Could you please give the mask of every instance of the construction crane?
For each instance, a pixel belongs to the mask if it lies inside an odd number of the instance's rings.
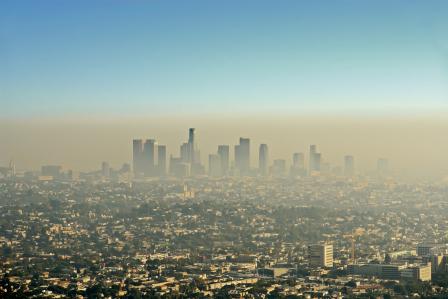
[[[362,236],[365,232],[366,231],[362,228],[359,228],[352,230],[352,233],[348,235],[346,235],[343,237],[350,238],[351,244],[351,258],[352,264],[354,264],[356,263],[355,252],[355,243],[356,239],[358,236]]]

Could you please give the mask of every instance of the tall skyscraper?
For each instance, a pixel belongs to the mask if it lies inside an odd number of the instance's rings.
[[[159,176],[164,176],[166,173],[166,146],[164,145],[158,145],[158,151],[157,149],[158,155],[158,161],[157,165],[158,173]]]
[[[310,146],[309,161],[309,174],[312,174],[313,172],[320,171],[321,161],[321,155],[322,154],[318,153],[317,154],[316,145],[312,145]]]
[[[309,156],[309,172],[311,175],[311,172],[315,171],[315,159],[316,149],[316,145],[310,145]]]
[[[189,131],[188,145],[189,149],[189,161],[187,162],[194,163],[196,162],[197,155],[196,153],[197,151],[195,137],[195,128],[190,128]]]
[[[145,142],[143,150],[143,158],[144,172],[145,176],[152,176],[156,175],[155,166],[155,159],[156,141],[153,139],[149,139],[145,141]]]
[[[133,171],[135,176],[141,175],[143,172],[143,140],[139,139],[134,139],[133,142]]]
[[[170,174],[175,176],[178,177],[186,177],[190,175],[190,164],[188,163],[184,163],[181,158],[177,158],[170,156],[170,161],[169,170]]]
[[[189,134],[188,143],[193,144],[195,143],[195,128],[189,128]]]
[[[354,157],[350,155],[348,155],[344,157],[344,175],[347,176],[353,176],[354,174]]]
[[[218,146],[218,150],[217,152],[219,156],[221,165],[221,175],[224,176],[228,174],[229,168],[230,159],[229,156],[229,146],[227,145],[220,145]]]
[[[195,128],[190,128],[189,131],[188,147],[189,151],[189,155],[190,171],[191,175],[201,175],[205,173],[204,167],[201,163],[200,154],[200,152],[197,145],[197,138],[195,132]]]
[[[209,176],[211,176],[216,177],[221,176],[221,165],[220,156],[217,154],[210,154],[209,157]]]
[[[188,173],[192,175],[200,175],[204,174],[204,166],[201,164],[200,153],[197,146],[197,140],[194,128],[190,128],[188,136],[188,142],[182,144],[180,148],[180,161],[186,164],[189,169]]]
[[[180,147],[180,157],[181,161],[185,163],[189,163],[191,157],[190,152],[190,145],[187,143],[183,143]]]
[[[235,165],[238,170],[239,170],[241,176],[242,175],[248,175],[250,171],[250,139],[248,138],[242,138],[241,136],[239,145],[235,145]]]
[[[260,144],[259,151],[259,171],[262,176],[266,176],[268,175],[269,159],[268,147],[267,144]]]
[[[309,245],[308,248],[308,252],[309,262],[311,267],[315,267],[328,268],[333,267],[333,246],[334,245],[325,243],[323,244],[317,244]]]

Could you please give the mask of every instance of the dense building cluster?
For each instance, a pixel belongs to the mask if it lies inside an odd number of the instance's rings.
[[[28,179],[38,179],[42,181],[57,180],[71,180],[76,179],[89,180],[101,178],[106,178],[116,181],[145,180],[153,178],[186,178],[207,176],[213,178],[238,177],[257,177],[290,178],[318,176],[342,176],[348,178],[352,178],[362,174],[383,178],[391,177],[391,172],[389,168],[387,159],[381,157],[377,162],[376,171],[368,173],[362,173],[356,170],[354,156],[350,155],[343,156],[342,165],[334,165],[322,159],[322,154],[317,151],[317,145],[310,145],[307,157],[302,151],[293,153],[290,163],[285,159],[270,159],[269,148],[267,144],[260,144],[258,148],[258,163],[255,167],[252,155],[251,139],[240,137],[239,144],[234,146],[234,151],[231,156],[230,145],[218,145],[216,154],[209,154],[207,163],[203,163],[200,150],[198,146],[195,128],[189,128],[188,141],[181,144],[178,156],[171,154],[168,159],[167,146],[160,144],[154,139],[134,139],[132,143],[132,163],[125,163],[118,169],[112,169],[108,162],[102,162],[100,170],[75,174],[71,169],[66,170],[60,165],[43,165],[40,171],[25,171],[20,173],[16,172],[15,165],[11,160],[9,167],[0,167],[0,177],[24,177]]]
[[[299,176],[313,175],[321,173],[330,173],[338,175],[353,176],[355,172],[354,158],[351,154],[344,156],[343,167],[339,166],[332,167],[329,162],[323,162],[321,153],[317,152],[317,145],[310,145],[308,168],[305,164],[305,155],[301,152],[293,153],[292,162],[288,172],[286,159],[274,159],[271,164],[269,153],[269,148],[267,144],[260,144],[258,150],[258,167],[252,167],[251,158],[251,139],[240,137],[238,145],[234,145],[233,162],[230,157],[230,145],[219,145],[216,154],[208,155],[208,172],[201,161],[201,157],[196,140],[196,130],[190,127],[188,141],[181,145],[178,157],[171,155],[169,159],[169,169],[167,169],[167,150],[165,145],[158,145],[156,139],[133,139],[133,173],[136,178],[153,177],[162,177],[168,175],[179,177],[187,177],[201,175],[208,175],[212,177],[239,176],[268,176],[281,177],[290,176],[294,177]],[[378,174],[383,175],[388,174],[388,159],[380,158],[377,166]]]
[[[205,297],[228,298],[340,298],[377,296],[396,297],[417,293],[429,296],[447,296],[446,251],[447,235],[448,187],[439,185],[417,185],[399,184],[391,180],[381,181],[358,177],[353,179],[322,176],[293,178],[255,177],[200,178],[178,179],[172,178],[135,181],[100,179],[57,180],[47,181],[15,177],[0,179],[0,198],[1,296],[56,297],[200,298]]]
[[[168,165],[166,147],[153,139],[133,141],[133,165],[125,163],[120,169],[113,169],[104,161],[100,170],[75,176],[58,165],[44,165],[40,172],[17,172],[14,163],[0,169],[0,219],[1,277],[0,296],[12,297],[163,298],[306,298],[403,297],[413,295],[439,297],[448,296],[447,238],[448,187],[444,185],[398,183],[389,176],[387,159],[379,159],[376,174],[364,176],[355,170],[353,155],[344,156],[344,168],[332,168],[324,162],[315,145],[310,146],[307,167],[304,153],[294,153],[289,171],[285,160],[279,159],[270,162],[268,144],[259,145],[258,168],[251,165],[250,138],[240,138],[231,161],[229,145],[218,145],[217,154],[209,155],[207,176],[201,160],[194,129],[190,128],[187,142],[181,144],[179,157],[170,156]]]

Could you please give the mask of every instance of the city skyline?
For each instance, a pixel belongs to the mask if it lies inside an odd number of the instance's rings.
[[[93,0],[1,0],[0,5],[0,298],[148,298],[171,299],[208,298],[280,299],[325,298],[341,299],[364,298],[448,298],[448,26],[448,0],[325,0],[225,0],[153,0],[121,1]]]
[[[107,161],[102,161],[99,173],[105,178],[111,177],[112,171],[120,173],[132,172],[134,179],[153,177],[174,177],[183,178],[208,175],[210,177],[261,177],[300,177],[320,175],[332,175],[350,177],[361,175],[378,175],[384,177],[391,176],[393,173],[389,167],[389,160],[383,157],[377,159],[375,171],[366,172],[357,171],[353,155],[344,155],[343,163],[334,165],[322,158],[322,153],[317,151],[317,145],[313,144],[309,146],[309,153],[307,157],[303,152],[292,152],[290,159],[282,158],[271,159],[269,153],[269,145],[264,143],[258,145],[258,165],[252,165],[254,158],[251,154],[251,139],[247,137],[239,137],[239,143],[234,145],[234,156],[230,155],[230,145],[223,144],[217,145],[217,152],[208,154],[208,163],[201,160],[200,149],[197,143],[197,133],[196,128],[188,128],[188,141],[180,144],[177,157],[172,151],[168,158],[166,145],[160,144],[153,138],[132,139],[132,160],[124,162],[120,169],[114,170]],[[40,176],[47,177],[73,179],[73,169],[65,169],[60,165],[41,165]],[[10,159],[8,167],[1,167],[3,176],[16,176],[18,172],[14,160]],[[25,176],[34,175],[28,170],[24,172]],[[82,176],[89,172],[81,172]],[[308,167],[306,167],[305,161],[308,161]]]
[[[205,139],[200,141],[203,162],[221,143],[234,145],[238,136],[250,136],[255,144],[267,143],[272,160],[289,157],[291,152],[307,152],[309,144],[318,144],[330,163],[339,164],[341,155],[353,154],[360,170],[375,169],[377,157],[389,157],[398,173],[415,178],[440,179],[448,176],[448,166],[445,155],[448,150],[448,142],[442,137],[448,129],[448,46],[445,34],[448,23],[444,13],[448,8],[447,1],[436,0],[424,2],[398,0],[393,2],[382,0],[373,2],[341,1],[333,3],[285,1],[281,4],[271,1],[229,1],[213,4],[203,0],[188,4],[179,1],[165,2],[103,3],[99,1],[78,1],[74,4],[47,0],[37,3],[5,0],[0,3],[0,78],[0,165],[7,165],[12,158],[18,169],[38,169],[45,164],[60,164],[77,171],[94,170],[103,159],[116,166],[131,159],[128,139],[151,135],[167,146],[167,158],[183,137],[181,127],[200,127]],[[278,135],[291,136],[281,141]]]
[[[200,158],[200,148],[197,143],[196,128],[188,128],[188,141],[180,144],[178,155],[171,153],[167,162],[166,145],[159,145],[157,140],[144,138],[132,140],[132,164],[132,171],[135,178],[172,176],[177,177],[191,177],[205,175],[212,177],[219,177],[234,176],[238,177],[251,176],[262,176],[287,177],[287,166],[290,167],[289,176],[294,177],[312,176],[319,173],[351,177],[357,175],[353,155],[345,155],[343,166],[333,165],[323,159],[321,153],[317,153],[317,145],[310,145],[310,152],[308,156],[309,168],[305,167],[305,154],[293,152],[291,162],[284,157],[275,159],[270,163],[268,144],[260,144],[258,150],[258,165],[252,165],[253,157],[251,159],[251,139],[246,137],[239,137],[239,143],[234,146],[234,155],[230,156],[230,145],[220,144],[217,148],[217,152],[208,154],[208,163]],[[377,163],[377,172],[384,176],[391,174],[388,167],[389,163],[386,158],[378,158]],[[165,167],[169,161],[169,172]]]
[[[193,120],[187,118],[175,121],[156,119],[142,123],[135,121],[117,123],[69,122],[57,126],[51,122],[44,125],[32,122],[0,126],[0,135],[3,141],[0,165],[5,166],[13,159],[18,170],[31,169],[38,170],[41,165],[50,164],[62,165],[67,169],[78,171],[90,171],[96,169],[101,161],[107,161],[115,167],[132,160],[132,153],[128,144],[131,137],[144,137],[156,139],[162,144],[166,145],[167,157],[171,154],[176,154],[179,141],[185,138],[182,128],[188,127],[190,123],[197,123],[201,133],[200,146],[203,154],[202,161],[206,166],[208,154],[215,153],[218,145],[223,144],[231,145],[231,156],[235,155],[233,145],[238,143],[238,135],[250,137],[255,144],[269,143],[271,159],[289,159],[293,152],[308,152],[309,144],[318,144],[320,149],[324,152],[326,161],[334,165],[344,166],[343,157],[348,154],[356,156],[357,169],[363,172],[375,170],[378,157],[388,157],[393,163],[393,168],[397,175],[413,179],[425,178],[432,179],[443,179],[448,171],[444,162],[448,145],[442,137],[448,126],[444,120],[436,118],[416,119],[412,118],[353,119],[300,118],[302,119],[283,118],[279,120],[271,118],[250,119],[243,124],[243,119],[234,118],[227,121],[219,118],[213,122],[200,117]],[[251,153],[251,164],[258,163],[258,154],[254,149]],[[33,148],[33,155],[28,155],[29,148]],[[33,136],[28,135],[28,130],[32,130]],[[425,157],[425,159],[417,159],[413,157]],[[403,150],[408,154],[401,154]]]
[[[344,155],[342,163],[332,164],[322,157],[322,153],[318,151],[317,144],[309,145],[309,152],[307,156],[304,152],[292,152],[289,158],[283,157],[271,158],[269,152],[269,145],[265,143],[259,144],[256,158],[251,153],[257,149],[251,148],[251,139],[247,137],[239,137],[239,143],[234,145],[234,155],[230,154],[231,145],[225,144],[218,145],[216,152],[208,154],[208,162],[201,159],[200,148],[197,143],[197,133],[196,128],[189,128],[187,142],[181,143],[177,155],[172,151],[168,158],[166,145],[160,143],[155,138],[132,139],[132,160],[124,162],[120,169],[113,169],[108,161],[102,161],[99,173],[105,178],[110,177],[112,171],[122,171],[132,172],[134,179],[153,177],[178,177],[183,178],[207,175],[211,177],[225,177],[229,176],[238,177],[265,177],[269,176],[276,177],[301,177],[319,175],[332,175],[350,177],[361,175],[379,175],[385,177],[394,175],[389,166],[389,159],[380,156],[376,161],[376,171],[359,171],[355,166],[355,159],[353,155]],[[40,175],[45,176],[73,178],[73,169],[63,169],[62,165],[49,164],[41,166]],[[15,163],[11,158],[8,167],[2,167],[3,174],[15,176],[18,172]],[[258,163],[252,164],[258,158]],[[80,173],[88,174],[85,171]]]

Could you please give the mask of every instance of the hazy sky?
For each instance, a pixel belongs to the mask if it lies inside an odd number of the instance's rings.
[[[153,138],[166,145],[169,153],[178,156],[180,144],[188,139],[188,126],[196,126],[202,161],[206,163],[209,153],[216,153],[218,144],[229,144],[231,148],[231,157],[233,161],[233,145],[237,144],[240,136],[251,138],[252,167],[257,167],[257,151],[260,143],[269,143],[270,159],[283,158],[290,164],[293,152],[305,152],[307,160],[309,144],[317,144],[324,161],[341,166],[345,154],[355,155],[356,168],[362,172],[373,170],[379,157],[389,157],[391,167],[399,174],[414,178],[439,178],[448,176],[448,165],[447,161],[448,143],[446,136],[448,129],[448,121],[445,116],[422,117],[305,117],[266,116],[231,117],[215,119],[205,117],[193,119],[189,117],[184,118],[122,119],[96,120],[0,121],[0,151],[7,155],[0,155],[0,165],[7,165],[9,159],[13,157],[19,169],[30,168],[38,170],[42,164],[61,164],[65,169],[84,170],[98,170],[102,161],[108,161],[115,169],[132,160],[132,138]]]
[[[377,157],[388,157],[395,168],[408,173],[440,176],[448,174],[447,152],[448,109],[448,1],[379,0],[297,1],[230,0],[158,1],[47,1],[1,0],[0,6],[0,165],[5,165],[13,157],[19,168],[38,168],[43,164],[60,164],[76,170],[96,169],[104,159],[116,167],[131,160],[131,140],[135,137],[154,137],[167,144],[169,153],[178,154],[178,145],[185,140],[188,127],[198,127],[203,160],[221,143],[234,145],[240,136],[252,137],[254,158],[259,143],[269,143],[272,158],[289,158],[293,151],[307,151],[309,144],[316,143],[327,161],[340,165],[344,154],[354,154],[358,168],[373,169]]]
[[[36,1],[2,0],[0,7],[0,116],[9,118],[26,117],[48,117],[70,115],[131,115],[150,116],[156,114],[219,112],[223,113],[270,112],[377,112],[435,110],[448,108],[448,1],[379,0],[371,1],[287,1],[240,0],[230,1],[55,1],[42,0]]]

